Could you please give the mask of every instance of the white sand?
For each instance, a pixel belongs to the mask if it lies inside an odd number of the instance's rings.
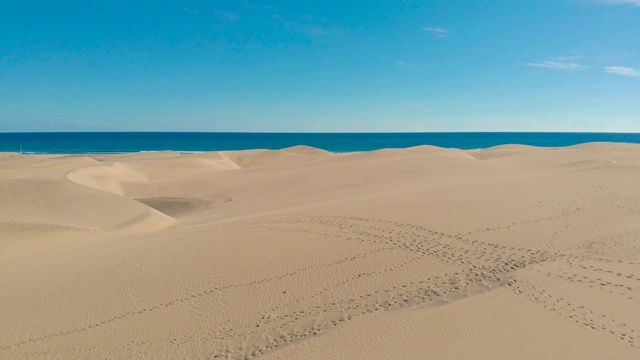
[[[302,146],[276,151],[260,150],[180,155],[174,152],[89,156],[48,156],[0,154],[0,359],[143,359],[240,359],[260,356],[269,359],[639,359],[640,351],[640,145],[596,143],[557,149],[512,145],[473,151],[422,147],[339,154]]]

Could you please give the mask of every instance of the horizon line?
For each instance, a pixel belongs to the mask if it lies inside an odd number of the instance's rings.
[[[319,132],[272,131],[0,131],[0,134],[63,134],[67,133],[86,134],[128,134],[135,133],[144,134],[163,133],[186,134],[640,134],[640,131],[391,131],[387,132],[379,131],[371,131],[359,132],[351,131],[341,132],[337,131]]]

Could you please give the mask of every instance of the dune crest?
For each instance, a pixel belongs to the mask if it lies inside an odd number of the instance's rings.
[[[291,147],[283,149],[282,150],[282,151],[301,154],[308,155],[331,155],[332,153],[328,151],[321,149],[309,146],[302,145],[298,145],[296,146]]]
[[[569,149],[594,150],[621,150],[640,151],[640,144],[626,143],[619,143],[597,142],[593,142],[589,143],[581,144],[568,147],[566,148]]]
[[[318,156],[330,155],[331,153],[309,147],[295,147],[281,150],[256,150],[234,151],[221,152],[220,154],[234,163],[241,168],[247,168],[297,162],[312,159]]]
[[[126,166],[120,163],[113,163],[115,164],[89,167],[82,168],[68,173],[67,178],[72,181],[90,188],[111,193],[118,195],[124,195],[122,187],[122,182],[145,182],[148,178],[142,174],[132,171]]]
[[[480,150],[471,150],[466,152],[478,160],[486,160],[490,159],[516,155],[530,152],[535,151],[540,151],[546,148],[542,148],[533,146],[514,144],[507,145],[502,145]]]

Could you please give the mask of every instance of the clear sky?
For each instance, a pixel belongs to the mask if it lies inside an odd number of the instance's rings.
[[[289,132],[344,131],[602,131],[640,132],[640,0],[396,0],[264,0],[231,1],[97,0],[1,0],[0,5],[0,131],[285,131]]]

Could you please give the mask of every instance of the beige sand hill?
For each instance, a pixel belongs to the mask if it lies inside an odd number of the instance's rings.
[[[548,149],[512,145],[475,151],[422,147],[336,155],[304,146],[276,151],[263,150],[182,155],[173,152],[91,156],[0,155],[0,359],[239,359],[259,357],[278,359],[640,359],[640,145],[590,144],[566,148]]]

